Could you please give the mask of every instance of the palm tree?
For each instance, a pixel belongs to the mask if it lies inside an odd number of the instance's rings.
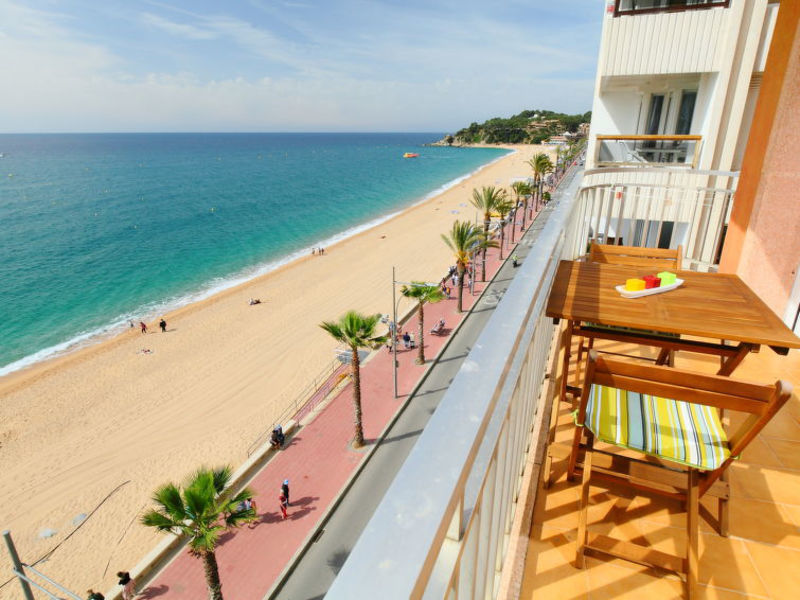
[[[552,163],[549,157],[546,153],[541,152],[534,155],[528,162],[534,172],[534,193],[539,189],[539,185],[546,173],[552,171]],[[537,208],[539,205],[540,197],[537,196]]]
[[[244,508],[244,502],[254,496],[248,487],[231,497],[224,493],[231,479],[231,468],[227,466],[215,469],[201,468],[190,478],[183,489],[172,483],[168,483],[158,488],[152,497],[157,506],[142,516],[141,523],[159,530],[186,535],[189,539],[189,552],[203,561],[209,600],[223,600],[219,571],[215,555],[215,548],[223,531],[256,519],[255,508]]]
[[[353,383],[354,429],[353,447],[358,448],[364,445],[362,417],[360,377],[360,358],[358,352],[359,348],[367,348],[374,349],[386,341],[387,336],[375,336],[375,329],[381,317],[380,314],[366,316],[351,310],[341,316],[338,322],[326,321],[320,324],[321,328],[328,332],[335,340],[348,346],[351,352],[351,372]]]
[[[499,257],[501,261],[503,259],[502,250],[505,238],[504,227],[506,217],[513,208],[513,202],[505,196],[503,199],[496,204],[495,210],[500,219],[500,230]],[[513,223],[512,225],[512,232],[513,230]]]
[[[471,200],[473,206],[483,213],[484,225],[484,234],[487,239],[489,238],[489,228],[491,220],[491,216],[496,213],[497,204],[506,199],[506,191],[501,188],[496,188],[493,186],[484,186],[479,190],[474,188]],[[486,247],[483,252],[482,281],[485,281],[486,277],[485,273]]]
[[[471,251],[474,257],[480,254],[482,258],[482,268],[485,273],[486,251],[490,248],[498,248],[499,246],[498,242],[484,235],[483,231],[479,231],[479,235],[477,240],[473,246]]]
[[[532,194],[530,184],[524,181],[516,181],[511,186],[517,197],[517,204],[519,204],[519,198],[522,197],[524,205],[522,217],[521,231],[525,229],[525,221],[528,204],[528,195]]]
[[[481,238],[481,232],[471,223],[467,221],[455,221],[448,235],[442,234],[442,238],[449,248],[453,251],[456,263],[458,278],[458,290],[457,313],[463,312],[463,302],[462,304],[464,273],[470,257],[470,253],[475,245]]]
[[[432,285],[422,282],[412,282],[411,285],[404,285],[401,289],[401,294],[406,297],[417,301],[418,309],[419,332],[418,347],[418,356],[414,363],[421,365],[425,363],[424,346],[424,314],[423,307],[425,303],[436,303],[444,299],[445,295],[437,285]]]

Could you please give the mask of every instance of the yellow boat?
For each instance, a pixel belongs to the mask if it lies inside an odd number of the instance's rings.
[[[417,153],[406,152],[405,154],[404,152],[403,158],[415,158],[419,156],[419,154]]]

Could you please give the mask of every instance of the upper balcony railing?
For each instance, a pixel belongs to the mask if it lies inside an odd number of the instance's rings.
[[[718,7],[726,8],[730,5],[730,0],[616,0],[614,8],[614,16],[633,15],[662,12],[673,12],[700,9],[706,9]]]
[[[600,167],[611,166],[662,166],[696,168],[702,143],[702,137],[697,135],[597,135],[597,146],[596,165]]]

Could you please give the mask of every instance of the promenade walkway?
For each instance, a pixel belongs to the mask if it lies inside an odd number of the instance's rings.
[[[218,546],[217,557],[225,597],[240,600],[262,600],[348,483],[400,409],[464,316],[456,313],[456,289],[451,299],[425,306],[425,365],[414,365],[417,349],[398,348],[398,399],[394,398],[391,352],[383,348],[361,366],[364,434],[368,445],[357,451],[349,446],[353,436],[352,390],[350,383],[308,424],[301,428],[288,440],[285,449],[277,453],[248,484],[254,492],[260,519],[254,524],[226,533]],[[168,564],[141,591],[139,598],[154,598],[195,600],[206,596],[205,580],[201,562],[184,551]],[[290,480],[290,505],[288,520],[281,519],[278,503],[279,488],[284,479]],[[496,248],[488,251],[486,266],[487,279],[491,279],[503,264]],[[463,304],[466,312],[475,304],[487,283],[475,281],[473,296],[465,286]],[[431,335],[428,330],[442,317],[447,321],[444,335]],[[402,329],[415,333],[419,330],[415,313]],[[515,237],[518,242],[523,234],[515,223]],[[514,252],[509,248],[503,248],[504,259]],[[506,228],[506,240],[510,239],[512,224]]]

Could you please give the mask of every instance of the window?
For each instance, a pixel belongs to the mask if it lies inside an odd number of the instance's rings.
[[[629,15],[654,12],[681,11],[695,9],[704,9],[718,7],[729,7],[729,0],[616,0],[615,7],[614,16]]]
[[[686,135],[690,134],[693,114],[697,95],[697,91],[692,91],[684,90],[682,94],[677,119],[675,133],[679,135]]]
[[[655,135],[660,133],[661,116],[664,102],[664,95],[651,95],[650,106],[647,120],[645,134],[651,135]]]

